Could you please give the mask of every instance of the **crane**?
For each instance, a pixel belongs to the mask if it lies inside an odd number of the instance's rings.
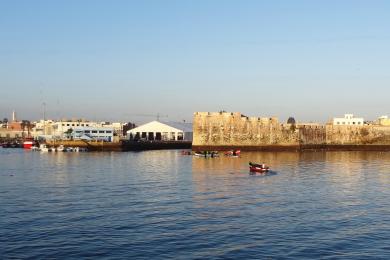
[[[161,117],[168,117],[168,115],[161,115],[160,113],[154,114],[131,114],[127,113],[124,115],[129,116],[144,117],[155,117],[157,121],[159,121]]]

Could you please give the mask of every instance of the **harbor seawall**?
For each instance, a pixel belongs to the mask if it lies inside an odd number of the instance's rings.
[[[279,123],[277,118],[247,117],[239,113],[235,113],[219,112],[215,113],[205,112],[198,112],[194,114],[193,127],[193,144],[192,149],[196,151],[201,150],[225,150],[238,148],[242,150],[253,151],[260,150],[264,151],[305,150],[365,150],[386,151],[390,150],[390,127],[377,125],[325,125],[306,125],[284,124]]]
[[[118,142],[110,142],[94,141],[72,140],[64,140],[60,141],[55,141],[47,142],[48,145],[58,147],[56,146],[62,145],[66,147],[77,147],[86,148],[90,151],[115,151],[119,152],[124,151],[135,151],[152,150],[175,149],[191,149],[191,142],[185,141],[153,141],[141,142],[129,141],[125,140]]]

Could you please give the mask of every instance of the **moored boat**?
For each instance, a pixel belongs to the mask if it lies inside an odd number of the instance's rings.
[[[226,152],[225,151],[224,155],[230,157],[239,157],[241,152],[240,150],[231,150]]]
[[[264,164],[260,164],[249,162],[249,168],[250,172],[257,172],[264,173],[269,171],[269,167]]]
[[[43,152],[48,152],[52,150],[45,144],[40,144],[39,150]]]
[[[31,149],[34,144],[34,142],[32,138],[28,138],[24,140],[23,144],[23,148],[26,149]]]
[[[209,157],[213,158],[214,157],[219,157],[219,155],[217,151],[203,151],[199,152],[194,152],[194,156],[201,157],[205,157],[205,158]]]

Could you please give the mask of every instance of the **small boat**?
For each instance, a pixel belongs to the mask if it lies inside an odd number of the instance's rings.
[[[41,144],[39,148],[39,150],[43,152],[48,152],[52,150],[49,148],[49,146],[48,148],[46,144]]]
[[[217,151],[202,151],[200,152],[196,152],[195,151],[194,156],[200,157],[204,157],[206,158],[211,157],[211,158],[215,157],[219,157],[219,155]]]
[[[239,157],[241,152],[240,150],[231,150],[226,152],[225,151],[224,155],[230,157]]]
[[[86,152],[87,150],[87,148],[81,147],[76,147],[72,150],[75,152]]]
[[[66,148],[62,145],[60,145],[57,147],[57,151],[60,152],[64,152]]]
[[[31,149],[34,144],[34,140],[31,138],[26,138],[23,143],[23,148],[26,149]]]
[[[264,164],[258,164],[250,162],[249,163],[249,168],[250,172],[257,172],[264,173],[269,171],[269,167]]]
[[[34,145],[31,147],[32,152],[33,151],[39,151],[40,149],[38,146]]]
[[[67,148],[63,151],[69,152],[73,152],[74,150],[74,148],[72,147],[65,147]]]

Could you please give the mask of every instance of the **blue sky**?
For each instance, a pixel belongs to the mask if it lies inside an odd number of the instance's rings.
[[[168,121],[190,121],[194,111],[234,111],[253,116],[278,116],[282,122],[292,115],[299,121],[325,121],[335,116],[351,113],[370,119],[389,113],[390,53],[390,1],[384,1],[210,1],[162,1],[99,1],[95,0],[73,1],[38,1],[0,0],[0,117],[10,117],[12,110],[16,110],[20,118],[34,120],[42,117],[42,102],[46,102],[46,112],[49,118],[80,117],[92,120],[125,121],[148,121],[155,118],[140,115],[166,114]]]

